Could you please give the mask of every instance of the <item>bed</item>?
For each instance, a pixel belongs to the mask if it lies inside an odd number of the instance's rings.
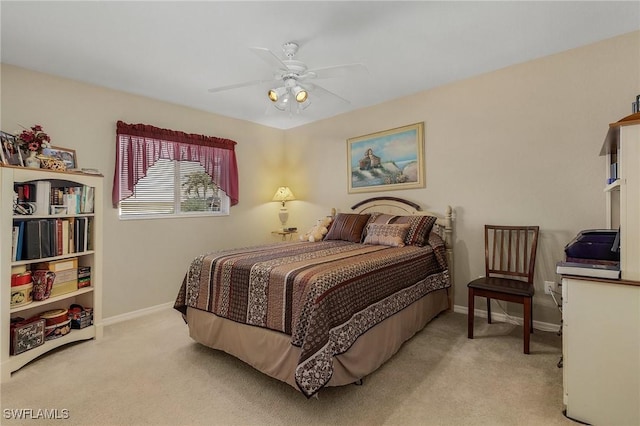
[[[174,307],[182,313],[192,338],[203,345],[229,353],[264,373],[289,384],[309,398],[326,386],[340,386],[360,381],[394,355],[403,344],[439,314],[453,306],[452,272],[453,262],[451,207],[442,215],[422,211],[417,204],[394,197],[375,197],[354,205],[349,213],[335,213],[326,237],[320,242],[289,241],[201,254],[193,260],[182,282]]]

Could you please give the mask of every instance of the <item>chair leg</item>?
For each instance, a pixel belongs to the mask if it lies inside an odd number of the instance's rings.
[[[530,318],[530,333],[532,334],[534,333],[533,320],[533,306],[531,307]]]
[[[468,338],[473,340],[474,316],[474,291],[471,287],[468,290]]]
[[[524,353],[529,355],[530,351],[530,340],[531,326],[532,298],[524,298],[524,322],[523,320],[524,327]]]
[[[487,315],[488,323],[490,324],[492,323],[491,316],[491,300],[488,296],[486,299],[487,307]]]

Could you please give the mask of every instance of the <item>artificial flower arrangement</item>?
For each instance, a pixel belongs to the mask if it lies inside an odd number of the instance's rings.
[[[34,125],[29,129],[25,129],[17,136],[18,142],[24,149],[40,155],[45,148],[50,148],[50,137],[45,133],[40,125]]]

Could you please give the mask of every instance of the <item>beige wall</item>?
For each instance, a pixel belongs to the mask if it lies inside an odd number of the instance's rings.
[[[103,212],[105,217],[103,310],[105,318],[169,302],[174,299],[190,261],[199,253],[221,248],[269,241],[272,237],[268,231],[278,226],[277,203],[268,202],[282,180],[283,131],[277,130],[150,99],[58,78],[3,64],[1,78],[1,129],[11,132],[19,129],[18,123],[24,126],[40,124],[51,137],[53,144],[77,150],[79,166],[97,168],[105,175],[105,202]],[[238,142],[236,150],[240,175],[240,201],[229,217],[165,219],[120,221],[110,201],[115,157],[115,130],[118,119],[130,123],[144,123],[159,127],[232,139]]]
[[[608,124],[630,113],[630,103],[640,91],[640,31],[595,44],[508,68],[287,131],[281,131],[162,102],[32,72],[6,65],[2,65],[1,129],[11,132],[22,125],[42,124],[57,145],[76,149],[81,167],[96,167],[104,173],[107,192],[111,190],[114,159],[115,124],[117,120],[236,139],[240,178],[240,203],[227,218],[160,219],[145,221],[119,221],[109,202],[105,206],[105,265],[104,316],[108,317],[172,301],[190,260],[198,253],[213,249],[270,241],[269,231],[277,226],[277,204],[268,202],[279,184],[289,184],[299,200],[288,203],[291,225],[305,230],[334,206],[342,211],[369,195],[393,195],[407,198],[441,214],[448,204],[455,208],[455,304],[466,307],[466,281],[483,274],[482,225],[490,222],[508,224],[539,224],[542,232],[537,265],[535,319],[558,324],[560,316],[549,297],[543,294],[543,280],[556,280],[555,263],[562,258],[564,245],[580,230],[605,226],[604,195],[605,165],[598,155]],[[346,138],[423,121],[425,125],[426,185],[425,189],[347,195]],[[520,316],[520,307],[507,306],[507,313]]]
[[[588,46],[536,60],[288,131],[285,135],[290,184],[304,204],[296,202],[294,211],[299,219],[321,215],[332,205],[344,210],[369,195],[391,195],[405,197],[421,204],[427,209],[442,213],[449,204],[455,209],[455,304],[467,306],[466,282],[484,274],[483,224],[487,223],[540,225],[541,229],[536,276],[534,319],[558,324],[561,316],[549,296],[544,295],[544,280],[560,280],[555,273],[555,263],[563,258],[563,248],[580,229],[605,227],[605,164],[599,153],[609,123],[631,113],[631,103],[640,92],[640,31]],[[417,122],[425,122],[426,185],[425,189],[347,195],[346,139]],[[508,305],[507,313],[521,316],[520,306]]]

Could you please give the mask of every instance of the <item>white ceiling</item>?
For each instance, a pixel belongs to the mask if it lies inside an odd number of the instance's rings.
[[[58,2],[54,1],[13,1],[1,0],[1,62],[271,126],[286,129],[425,90],[451,82],[640,29],[640,2],[550,1],[522,2],[359,1],[237,2],[201,1]],[[311,106],[297,115],[276,111],[266,97],[268,84],[209,94],[209,88],[272,77],[272,69],[248,48],[265,46],[280,57],[282,43],[295,40],[300,46],[297,58],[313,68],[352,63],[363,63],[369,74],[313,81],[351,101],[349,105],[314,92]]]

